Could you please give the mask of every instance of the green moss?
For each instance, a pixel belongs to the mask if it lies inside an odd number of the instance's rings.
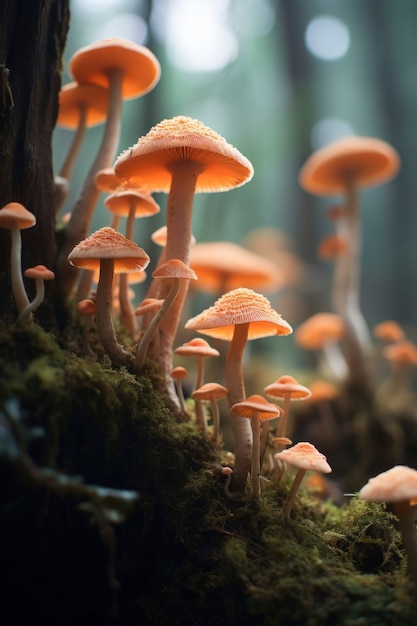
[[[382,506],[348,498],[342,508],[316,498],[302,485],[290,519],[281,510],[293,478],[286,476],[279,488],[262,480],[263,493],[259,503],[248,495],[232,502],[225,498],[220,465],[225,457],[208,436],[197,429],[193,421],[177,415],[164,394],[158,375],[149,368],[144,376],[135,376],[123,369],[114,369],[105,355],[85,359],[79,350],[80,328],[70,325],[65,336],[53,337],[34,324],[18,325],[0,321],[0,406],[4,414],[0,422],[0,530],[8,539],[2,553],[6,571],[11,574],[1,581],[7,599],[3,612],[11,624],[35,615],[45,621],[64,625],[86,617],[99,623],[159,625],[227,625],[383,625],[412,623],[417,607],[414,587],[408,580],[395,516]],[[77,484],[129,491],[123,508],[123,491],[110,491],[105,502],[96,488],[77,489]],[[13,413],[16,433],[7,421],[5,411]],[[136,505],[130,501],[131,490],[137,493]],[[26,466],[21,457],[23,447],[27,454]]]

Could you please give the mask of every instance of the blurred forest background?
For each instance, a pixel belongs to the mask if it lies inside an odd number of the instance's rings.
[[[400,173],[391,183],[362,192],[363,238],[361,281],[361,306],[370,327],[389,318],[401,323],[412,340],[417,341],[417,177],[415,171],[417,160],[417,4],[416,0],[191,0],[72,0],[70,32],[66,51],[63,84],[72,80],[67,71],[68,61],[78,48],[105,37],[122,37],[150,47],[160,61],[163,74],[156,88],[143,98],[125,102],[120,152],[128,147],[160,120],[182,114],[197,118],[234,144],[254,165],[255,175],[250,183],[232,192],[196,196],[193,229],[197,241],[229,240],[252,248],[274,259],[283,270],[285,284],[275,293],[264,293],[293,328],[315,312],[328,310],[332,265],[317,258],[318,243],[335,229],[326,217],[326,210],[341,199],[312,197],[300,188],[297,178],[300,167],[314,150],[341,136],[351,134],[379,137],[393,145],[401,153],[402,165]],[[71,208],[101,138],[102,126],[89,129],[63,213]],[[160,253],[149,241],[150,234],[164,223],[166,196],[155,194],[162,213],[139,222],[135,239],[155,260]],[[54,136],[54,163],[57,171],[71,139],[71,132],[57,127]],[[304,360],[290,337],[278,343],[287,368]],[[192,302],[188,313],[192,316],[214,301],[212,296],[199,296]],[[103,196],[94,221],[94,229],[110,223]],[[260,341],[252,349],[269,351],[278,349],[274,342]]]

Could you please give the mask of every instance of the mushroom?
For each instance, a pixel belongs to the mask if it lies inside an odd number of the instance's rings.
[[[110,227],[104,227],[95,232],[87,238],[83,240],[73,249],[68,258],[69,262],[77,267],[93,270],[99,267],[100,271],[96,297],[96,322],[100,340],[105,350],[114,364],[123,365],[131,368],[134,364],[134,358],[132,354],[124,349],[117,341],[111,313],[112,301],[112,286],[114,272],[118,273],[134,271],[145,269],[150,260],[146,252],[135,244]]]
[[[153,276],[170,283],[170,288],[162,304],[154,316],[141,339],[137,350],[136,359],[136,368],[139,372],[144,364],[148,347],[153,336],[161,326],[163,320],[173,305],[180,291],[182,283],[191,280],[197,280],[196,273],[178,259],[170,259],[161,265],[153,272]]]
[[[253,166],[241,153],[218,134],[197,120],[184,116],[178,116],[171,119],[164,120],[155,126],[132,147],[121,154],[114,164],[116,175],[130,184],[144,186],[154,191],[169,192],[167,207],[167,239],[164,260],[176,258],[189,265],[192,234],[192,212],[195,193],[206,192],[226,191],[244,184],[253,177]],[[167,382],[172,366],[173,354],[172,349],[188,287],[185,283],[170,313],[163,322],[163,333],[159,358],[161,371]],[[156,297],[163,297],[163,294],[151,293]]]
[[[253,437],[253,444],[251,469],[252,491],[255,498],[259,498],[260,492],[260,422],[266,420],[274,419],[280,415],[280,409],[274,404],[270,403],[260,395],[256,394],[250,396],[243,401],[235,404],[231,407],[231,412],[232,416],[238,416],[242,418],[251,418]]]
[[[284,400],[283,415],[280,420],[277,432],[277,437],[284,437],[288,436],[288,422],[290,410],[290,402],[296,400],[305,400],[311,396],[311,391],[305,386],[300,384],[293,376],[287,375],[281,375],[275,382],[268,385],[263,390],[266,395],[275,398],[280,398]]]
[[[325,455],[319,452],[315,446],[308,442],[300,442],[291,447],[281,451],[275,454],[275,458],[298,469],[284,507],[284,513],[289,516],[291,512],[295,497],[301,483],[305,475],[308,470],[325,473],[330,473],[332,470],[326,459]]]
[[[67,256],[70,250],[87,235],[98,198],[100,192],[94,184],[94,178],[98,171],[111,166],[116,155],[120,136],[122,103],[124,99],[130,99],[144,95],[156,85],[160,76],[160,64],[152,52],[147,48],[121,38],[110,38],[95,42],[77,51],[69,61],[69,74],[80,84],[93,84],[107,88],[109,92],[107,118],[100,148],[85,180],[72,212],[70,220],[65,229],[64,240],[59,261],[60,287],[65,295],[70,292],[76,280],[76,275],[67,262]]]
[[[29,300],[24,286],[21,265],[21,230],[33,227],[36,223],[36,217],[21,204],[17,202],[10,202],[3,207],[0,211],[0,227],[9,230],[11,239],[10,258],[11,287],[14,300],[19,314],[29,305]]]
[[[230,409],[234,404],[244,401],[246,396],[242,366],[242,357],[247,340],[276,335],[289,335],[292,331],[291,326],[274,310],[266,297],[246,288],[239,288],[226,293],[209,308],[186,322],[185,329],[195,330],[203,334],[231,342],[230,343],[226,359],[226,386],[228,390],[228,399]],[[233,477],[233,482],[237,491],[244,491],[251,464],[253,443],[251,429],[246,419],[237,416],[231,421],[235,447],[235,465]]]
[[[345,327],[342,317],[337,314],[322,312],[313,315],[303,322],[296,330],[294,336],[295,342],[301,347],[308,350],[315,350],[321,352],[323,367],[328,369],[330,374],[339,380],[343,380],[346,376],[347,372],[347,365],[340,349],[338,342],[344,337]]]
[[[121,190],[116,190],[105,199],[104,204],[112,213],[126,218],[125,236],[129,239],[133,241],[134,237],[134,222],[135,218],[141,218],[157,214],[161,209],[154,199],[147,191],[138,189],[123,189]],[[121,274],[119,281],[120,316],[122,324],[133,337],[137,329],[133,310],[127,296],[128,286],[128,279],[127,274]]]
[[[405,339],[405,334],[403,329],[395,320],[386,320],[373,327],[372,332],[373,336],[377,339],[377,345],[374,351],[373,358],[373,377],[376,378],[382,361],[384,347],[389,344],[399,342]]]
[[[220,431],[220,416],[217,402],[220,399],[227,396],[228,391],[224,386],[218,383],[212,382],[203,385],[192,392],[192,397],[197,401],[210,401],[213,424],[213,437],[216,443],[219,443]]]
[[[417,497],[417,470],[404,465],[397,465],[372,478],[359,490],[359,499],[364,500],[378,502],[392,503],[395,513],[398,518],[398,525],[408,563],[408,575],[417,582],[417,537],[415,523],[415,507],[409,503]]]
[[[239,287],[246,287],[263,292],[276,290],[283,284],[284,280],[282,273],[273,262],[241,246],[229,241],[216,241],[212,242],[199,243],[192,247],[190,254],[190,264],[198,276],[198,282],[196,288],[215,295],[219,297],[224,293]]]
[[[216,357],[220,355],[219,351],[214,348],[203,338],[193,338],[193,339],[185,343],[174,350],[174,353],[181,356],[194,357],[197,359],[197,374],[194,389],[200,388],[203,385],[204,381],[205,359],[211,356]],[[197,422],[205,431],[206,423],[204,412],[204,408],[199,398],[195,398],[195,405]]]
[[[88,334],[90,330],[96,311],[96,305],[94,300],[90,299],[85,299],[77,302],[77,308],[80,314],[86,318],[86,319],[83,331],[83,347],[84,353],[91,356],[96,356],[91,347],[88,340]]]
[[[181,381],[187,377],[188,373],[187,369],[181,366],[176,366],[171,372],[171,378],[174,380],[175,386],[180,404],[181,411],[184,413],[188,413],[185,403],[185,400],[182,387],[182,383]]]
[[[44,299],[45,292],[44,281],[54,280],[55,276],[54,272],[43,265],[37,265],[24,270],[24,276],[35,280],[36,290],[35,297],[20,313],[17,322],[29,317],[32,312],[38,308]]]
[[[86,129],[102,123],[106,120],[108,104],[108,89],[97,85],[80,85],[76,82],[70,82],[62,87],[58,95],[59,99],[59,106],[56,124],[60,127],[75,131],[71,144],[57,175],[68,182],[72,172],[85,135]],[[60,186],[56,202],[56,216],[59,212],[69,191],[69,184],[64,188]]]
[[[301,168],[299,175],[299,183],[304,190],[317,195],[343,194],[346,213],[346,220],[348,248],[343,258],[345,262],[342,273],[342,284],[335,312],[342,316],[345,323],[347,357],[351,378],[362,385],[367,378],[364,356],[364,348],[369,342],[369,333],[359,305],[359,284],[361,241],[361,226],[359,204],[359,192],[362,188],[387,182],[397,174],[400,166],[400,159],[396,150],[386,142],[375,138],[352,136],[339,139],[312,154]]]

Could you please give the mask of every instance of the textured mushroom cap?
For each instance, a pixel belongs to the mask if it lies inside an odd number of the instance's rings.
[[[401,465],[396,465],[390,469],[381,473],[374,477],[369,479],[368,483],[359,491],[359,499],[380,502],[391,502],[406,501],[417,497],[417,470]]]
[[[317,313],[306,320],[295,330],[295,340],[298,345],[303,348],[313,350],[320,349],[326,342],[340,340],[344,333],[344,324],[342,319],[339,315],[331,313]]]
[[[349,136],[337,140],[313,153],[307,160],[301,169],[299,175],[299,184],[305,190],[318,195],[329,195],[346,192],[347,181],[353,181],[358,185],[363,187],[381,184],[388,181],[396,175],[400,166],[400,157],[396,150],[387,143],[379,139],[369,137]]]
[[[281,451],[275,454],[274,457],[287,463],[299,469],[312,470],[324,473],[330,473],[332,470],[330,466],[327,462],[326,456],[319,452],[314,445],[307,442],[301,442],[296,444],[292,447]]]
[[[293,400],[304,400],[311,396],[311,391],[306,387],[297,382],[295,378],[289,375],[284,375],[280,377],[273,383],[264,388],[264,392],[265,394],[273,397],[284,398],[288,396]]]
[[[86,84],[81,86],[76,82],[70,82],[62,87],[59,93],[59,107],[56,125],[69,129],[76,129],[79,125],[81,112],[85,111],[86,115],[86,119],[85,123],[88,128],[99,124],[105,122],[107,117],[108,99],[108,89],[97,85]]]
[[[405,335],[403,330],[399,324],[393,320],[387,320],[376,325],[373,329],[373,333],[375,337],[383,341],[388,342],[396,342],[404,339]]]
[[[243,247],[229,241],[217,241],[219,242],[198,243],[190,250],[190,265],[196,271],[199,281],[196,287],[201,290],[215,294],[224,291],[229,291],[241,287],[256,289],[263,291],[276,289],[284,284],[284,278],[281,272],[275,264],[267,259]]]
[[[214,382],[206,383],[191,393],[192,397],[197,400],[215,400],[220,399],[227,396],[228,392],[227,388],[222,385]]]
[[[145,269],[149,263],[150,259],[146,252],[135,244],[113,229],[109,227],[103,227],[76,245],[68,257],[69,262],[76,267],[93,270],[100,266],[100,259],[114,259],[114,273],[123,273]]]
[[[27,269],[24,272],[24,276],[28,278],[36,279],[40,279],[48,281],[49,280],[54,280],[55,276],[54,272],[45,266],[40,264]]]
[[[69,73],[80,84],[93,84],[109,88],[109,71],[117,68],[123,71],[122,93],[125,100],[143,95],[152,89],[157,83],[160,77],[160,64],[154,54],[147,48],[118,37],[101,40],[83,47],[72,56],[69,63]]]
[[[280,414],[280,410],[278,406],[270,403],[262,396],[257,394],[253,394],[241,402],[234,404],[231,408],[231,413],[242,417],[251,418],[256,415],[260,420],[267,420],[277,418]]]
[[[174,350],[175,354],[182,356],[219,356],[220,352],[214,348],[212,348],[206,340],[197,337],[185,343]]]
[[[253,177],[253,167],[249,160],[217,133],[199,121],[185,116],[178,116],[171,119],[164,120],[155,126],[132,147],[121,154],[115,162],[115,172],[121,178],[156,191],[169,192],[171,185],[171,169],[176,162],[201,164],[202,170],[196,181],[195,192],[209,192],[224,191],[243,185]]]
[[[292,333],[292,328],[272,307],[267,298],[247,288],[240,288],[228,292],[220,298],[209,308],[186,322],[185,329],[196,330],[206,335],[229,341],[233,338],[235,324],[249,324],[248,339],[253,339],[276,335],[287,335]]]
[[[0,227],[11,230],[18,227],[21,230],[33,227],[36,223],[36,217],[21,204],[17,202],[10,202],[3,207],[0,211]]]
[[[156,214],[160,211],[160,207],[151,195],[145,190],[133,189],[116,191],[107,197],[104,202],[105,206],[113,213],[120,216],[127,216],[130,211],[130,207],[133,203],[135,205],[135,217],[144,217]]]
[[[179,259],[170,259],[157,267],[152,274],[153,277],[164,279],[175,278],[185,279],[192,280],[197,280],[198,278],[194,271]]]

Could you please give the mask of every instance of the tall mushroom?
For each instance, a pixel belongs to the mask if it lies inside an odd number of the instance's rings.
[[[67,261],[67,256],[71,249],[87,236],[99,192],[94,183],[95,174],[100,170],[111,166],[116,155],[120,138],[121,122],[121,114],[123,99],[131,99],[146,94],[156,85],[160,76],[160,64],[152,52],[147,48],[121,38],[110,38],[95,42],[77,51],[70,60],[69,71],[73,78],[80,84],[95,84],[109,89],[107,118],[100,148],[85,180],[72,212],[71,217],[65,229],[64,243],[61,249],[58,267],[59,273],[60,288],[64,294],[69,294],[76,280],[76,274]]]
[[[249,181],[253,175],[253,165],[234,147],[218,134],[199,121],[185,116],[179,116],[164,120],[155,126],[132,147],[121,154],[116,161],[114,167],[117,176],[133,185],[145,186],[154,191],[169,192],[167,207],[167,243],[165,249],[165,260],[176,258],[189,266],[192,235],[192,212],[195,193],[225,191],[238,187]],[[170,373],[172,369],[173,353],[172,349],[188,287],[185,283],[182,290],[162,326],[164,338],[160,347],[160,368],[170,390]],[[159,293],[152,296],[161,297]]]
[[[77,267],[93,270],[100,268],[100,274],[97,287],[96,302],[96,324],[101,343],[114,364],[134,368],[134,356],[123,348],[117,341],[111,313],[112,305],[112,289],[114,273],[130,272],[145,269],[150,260],[146,252],[131,241],[110,227],[104,227],[94,233],[74,247],[68,258],[69,262]]]
[[[242,357],[247,340],[271,336],[281,336],[290,334],[292,330],[291,326],[274,310],[266,297],[246,288],[239,288],[226,293],[209,308],[186,322],[185,328],[191,330],[230,342],[226,360],[226,370],[225,374],[229,405],[230,409],[234,404],[244,401],[246,397],[244,379],[242,368]],[[231,421],[235,447],[235,464],[233,478],[233,484],[236,491],[240,492],[244,490],[251,465],[253,440],[250,426],[245,418],[237,416]]]
[[[33,227],[36,223],[36,217],[21,204],[17,202],[10,202],[3,207],[0,211],[0,227],[9,230],[11,239],[10,258],[11,287],[16,306],[19,313],[29,305],[29,300],[24,286],[21,265],[21,230]]]
[[[343,267],[342,288],[335,312],[342,316],[345,322],[347,357],[351,379],[363,385],[363,381],[368,379],[364,359],[364,348],[369,340],[368,330],[360,309],[359,298],[359,286],[361,239],[361,226],[359,200],[359,192],[363,188],[387,182],[397,174],[400,164],[400,159],[396,150],[389,144],[379,139],[368,137],[351,136],[342,138],[324,147],[312,154],[299,172],[299,183],[304,190],[317,195],[326,195],[342,194],[346,211],[347,233],[348,248],[343,258],[345,262]]]

